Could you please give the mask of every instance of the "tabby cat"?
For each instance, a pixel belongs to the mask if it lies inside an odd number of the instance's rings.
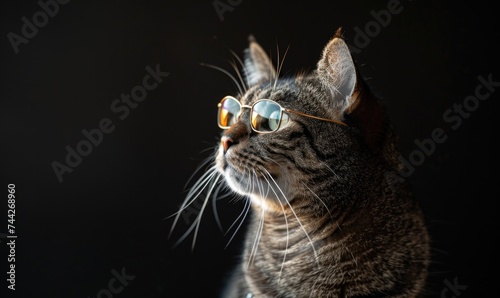
[[[248,199],[251,204],[250,218],[241,262],[231,275],[223,292],[222,297],[420,297],[424,292],[429,262],[429,237],[421,209],[402,179],[388,179],[402,169],[394,133],[386,111],[360,76],[339,28],[325,47],[314,71],[281,78],[278,69],[254,38],[250,38],[243,65],[245,85],[236,96],[227,96],[219,103],[218,124],[223,130],[213,161],[213,165],[191,190],[182,208],[191,203],[208,187],[209,193],[201,209],[205,208],[215,186],[222,183],[236,193]]]

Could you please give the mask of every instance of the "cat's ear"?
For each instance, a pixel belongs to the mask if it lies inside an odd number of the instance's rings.
[[[348,47],[341,35],[341,29],[339,29],[334,36],[324,48],[321,58],[317,65],[317,72],[321,81],[326,87],[332,91],[333,96],[336,100],[335,107],[343,113],[345,112],[350,113],[357,105],[357,98],[354,94],[357,76],[355,66]]]
[[[259,44],[258,44],[253,36],[249,36],[249,47],[245,50],[244,71],[246,82],[249,87],[262,82],[275,80],[277,75],[276,71],[269,56],[265,52]]]

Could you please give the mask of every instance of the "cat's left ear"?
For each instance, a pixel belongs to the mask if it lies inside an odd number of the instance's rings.
[[[353,111],[357,105],[357,96],[354,95],[357,79],[355,66],[351,56],[349,48],[342,38],[340,28],[335,35],[325,47],[320,60],[317,65],[317,72],[323,84],[332,91],[335,108],[343,113],[345,112],[349,113]]]
[[[269,57],[262,48],[256,41],[254,37],[250,35],[249,40],[249,47],[245,50],[244,71],[246,82],[248,87],[254,86],[256,84],[266,81],[271,81],[276,79],[277,73]]]

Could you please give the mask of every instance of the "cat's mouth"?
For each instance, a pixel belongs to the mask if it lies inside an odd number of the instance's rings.
[[[277,176],[271,174],[267,177],[259,173],[259,171],[245,170],[243,172],[237,169],[228,163],[226,163],[223,169],[223,175],[225,179],[231,188],[235,191],[239,193],[247,195],[252,194],[261,189],[263,184],[267,184],[271,181],[276,181]]]
[[[279,175],[270,173],[266,171],[266,174],[259,173],[259,171],[255,171],[251,172],[250,170],[242,172],[231,165],[225,162],[222,173],[225,180],[229,187],[234,191],[239,194],[253,198],[259,198],[260,204],[264,201],[270,202],[273,201],[278,205],[277,201],[285,201],[287,188],[283,186],[285,185]]]
[[[242,158],[232,154],[231,150],[235,148],[230,148],[225,154],[221,149],[217,155],[216,162],[218,170],[223,176],[225,180],[232,190],[242,195],[249,196],[256,196],[270,198],[277,198],[284,195],[284,183],[282,174],[279,167],[275,167],[264,164],[264,160],[260,158],[254,158],[250,157]],[[253,162],[248,161],[253,160]]]

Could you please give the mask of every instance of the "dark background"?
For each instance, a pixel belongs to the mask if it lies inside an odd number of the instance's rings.
[[[219,132],[215,119],[217,102],[225,95],[235,93],[236,87],[227,76],[200,63],[210,63],[233,73],[231,50],[241,56],[252,33],[274,59],[289,46],[282,73],[292,74],[297,71],[314,69],[322,49],[339,26],[343,27],[346,42],[361,49],[352,55],[365,76],[386,105],[399,135],[402,155],[407,158],[418,150],[415,140],[429,140],[434,129],[442,127],[448,138],[425,156],[408,178],[427,216],[433,244],[433,261],[429,283],[429,297],[452,297],[453,291],[445,292],[448,284],[459,284],[459,297],[482,297],[498,295],[497,205],[498,195],[497,155],[492,142],[498,137],[496,108],[500,90],[495,90],[454,129],[442,116],[446,111],[475,93],[479,76],[500,82],[500,69],[496,66],[499,49],[498,19],[495,7],[472,2],[446,1],[430,3],[401,0],[398,13],[361,45],[358,34],[377,20],[373,14],[387,9],[388,1],[309,1],[296,4],[288,1],[219,1],[235,4],[220,16],[210,1],[72,1],[62,6],[16,54],[8,37],[9,32],[22,35],[23,16],[30,20],[41,9],[37,1],[3,1],[1,5],[0,172],[0,237],[0,284],[3,297],[105,297],[114,270],[136,277],[112,297],[215,297],[226,273],[238,256],[243,228],[226,248],[232,232],[225,235],[219,230],[211,207],[204,212],[195,248],[191,250],[192,234],[176,248],[172,246],[196,219],[192,213],[182,217],[170,240],[168,234],[173,221],[167,217],[176,212],[185,195],[185,185],[200,163],[212,154]],[[65,173],[60,183],[50,165],[55,161],[65,164],[66,146],[74,148],[85,138],[81,131],[95,129],[102,118],[109,118],[115,127],[71,173]],[[170,74],[122,121],[109,109],[112,102],[142,83],[148,65],[155,68]],[[10,182],[16,185],[16,291],[7,291],[7,186]],[[225,230],[236,219],[244,204],[228,200],[219,200],[217,210]]]

